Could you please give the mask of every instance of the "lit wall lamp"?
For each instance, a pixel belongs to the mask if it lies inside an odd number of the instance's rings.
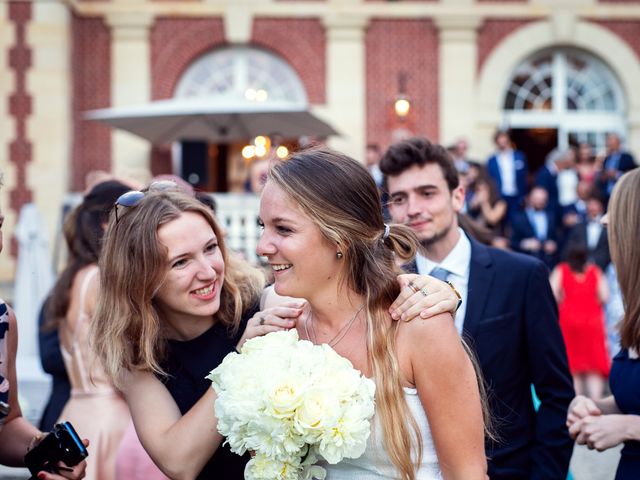
[[[395,100],[394,105],[395,113],[400,119],[404,119],[409,113],[411,106],[410,101],[406,93],[406,83],[407,77],[406,73],[402,72],[398,74],[398,93]]]

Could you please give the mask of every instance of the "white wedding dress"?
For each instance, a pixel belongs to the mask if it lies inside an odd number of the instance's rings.
[[[366,480],[397,479],[397,472],[384,447],[383,442],[381,425],[374,419],[375,425],[369,438],[367,446],[363,455],[356,459],[345,459],[334,466],[324,462],[318,463],[327,470],[326,480]],[[422,434],[422,461],[416,473],[416,480],[441,480],[442,476],[426,415],[417,393],[418,390],[404,387],[404,391],[408,406]]]

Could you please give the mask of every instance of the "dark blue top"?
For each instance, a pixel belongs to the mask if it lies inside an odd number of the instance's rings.
[[[628,350],[624,349],[614,357],[610,375],[610,387],[618,407],[625,414],[640,415],[640,359],[630,359]],[[637,479],[640,472],[640,441],[627,441],[624,445],[616,475],[616,480],[624,480]]]
[[[183,415],[202,397],[211,386],[211,382],[204,377],[220,364],[226,355],[234,350],[246,326],[247,320],[253,316],[258,308],[256,304],[244,314],[240,327],[236,335],[232,335],[222,323],[216,323],[199,337],[187,341],[169,340],[167,348],[167,357],[160,365],[170,376],[161,379],[169,391]],[[249,459],[249,455],[239,456],[231,452],[228,446],[221,445],[197,477],[199,480],[220,478],[221,479],[240,480],[244,479],[244,468]]]

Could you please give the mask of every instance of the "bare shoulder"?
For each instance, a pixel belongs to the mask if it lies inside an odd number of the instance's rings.
[[[454,352],[459,352],[461,348],[461,341],[450,313],[442,313],[426,319],[417,319],[410,322],[401,322],[398,328],[398,350],[409,356],[414,367],[419,363],[422,367],[426,364],[433,364],[432,360],[440,360]]]

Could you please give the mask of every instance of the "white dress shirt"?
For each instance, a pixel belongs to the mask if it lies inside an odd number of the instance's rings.
[[[600,222],[600,217],[595,219],[588,222],[586,227],[587,243],[589,250],[594,250],[597,246],[602,230],[602,226]]]
[[[450,272],[447,279],[451,282],[461,295],[462,299],[462,303],[455,316],[455,326],[459,333],[462,331],[466,311],[471,254],[471,244],[468,238],[462,229],[458,228],[460,234],[460,238],[454,247],[444,260],[438,264],[432,261],[420,254],[416,255],[416,266],[418,273],[428,275],[435,267],[440,267]]]
[[[516,196],[518,193],[518,188],[516,182],[516,174],[514,154],[513,150],[508,150],[502,151],[497,154],[497,163],[500,173],[502,194],[506,196]]]

